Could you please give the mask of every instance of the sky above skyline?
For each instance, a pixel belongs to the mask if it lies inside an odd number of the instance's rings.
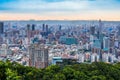
[[[39,20],[96,20],[100,19],[105,20],[119,20],[120,22],[120,0],[0,0],[0,20],[32,20],[30,19]]]

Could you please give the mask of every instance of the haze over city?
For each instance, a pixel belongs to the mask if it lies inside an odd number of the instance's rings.
[[[120,19],[120,7],[119,9],[120,4],[120,0],[0,0],[0,20],[33,20],[97,20],[99,19],[113,21],[119,21]]]

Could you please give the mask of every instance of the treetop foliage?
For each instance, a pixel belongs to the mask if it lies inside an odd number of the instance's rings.
[[[0,80],[120,80],[120,63],[112,64],[105,63],[101,62],[95,62],[91,64],[83,64],[85,63],[80,64],[64,65],[65,66],[53,65],[49,66],[46,68],[42,69],[38,69],[33,67],[23,66],[15,62],[12,63],[8,61],[6,62],[4,62],[0,61]]]

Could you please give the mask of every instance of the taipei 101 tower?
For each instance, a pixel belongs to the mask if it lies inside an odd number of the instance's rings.
[[[99,22],[97,34],[98,39],[99,39],[101,34],[102,34],[102,22],[100,18],[99,21]]]
[[[102,31],[102,22],[100,18],[99,20],[99,31],[100,35]]]

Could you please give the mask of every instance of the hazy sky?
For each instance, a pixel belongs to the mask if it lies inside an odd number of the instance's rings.
[[[91,20],[89,19],[96,20],[100,19],[105,20],[120,20],[120,0],[0,0],[0,20],[27,20],[31,19],[40,20]]]

